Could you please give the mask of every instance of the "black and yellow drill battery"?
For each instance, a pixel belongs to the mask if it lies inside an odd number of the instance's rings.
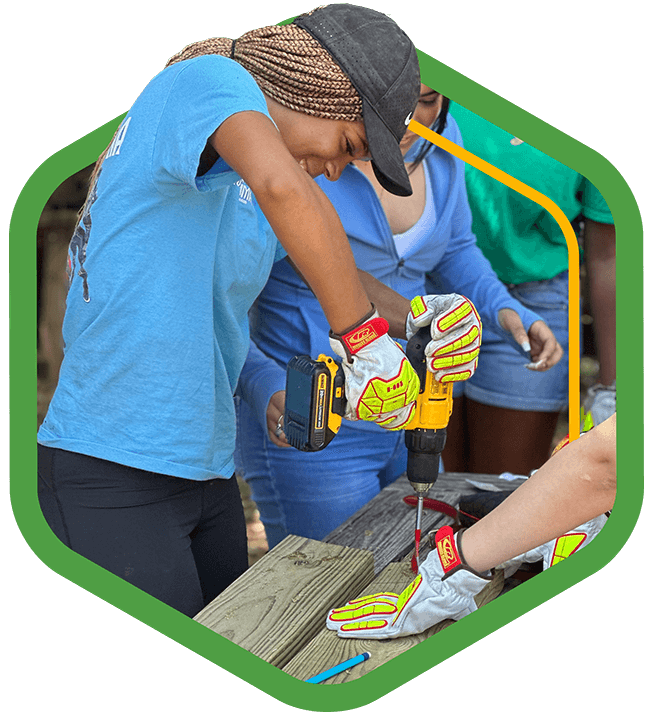
[[[284,432],[287,440],[291,446],[305,452],[312,452],[321,450],[328,445],[339,431],[345,408],[345,379],[341,365],[328,356],[321,354],[315,360],[305,355],[297,356],[291,359],[287,368],[285,412],[284,417]]]

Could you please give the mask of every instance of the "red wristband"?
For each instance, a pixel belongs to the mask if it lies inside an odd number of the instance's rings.
[[[449,525],[441,528],[437,531],[435,536],[436,546],[443,571],[447,574],[453,569],[460,566],[462,562],[455,543],[453,530]]]
[[[378,338],[388,333],[389,327],[388,321],[381,317],[377,317],[368,321],[357,328],[342,336],[341,339],[351,354],[353,355],[363,348],[367,346]]]

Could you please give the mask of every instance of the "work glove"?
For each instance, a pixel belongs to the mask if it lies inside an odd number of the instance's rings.
[[[456,294],[416,296],[411,302],[411,308],[406,321],[406,335],[408,340],[422,327],[430,325],[431,340],[425,348],[427,366],[439,383],[455,382],[469,379],[475,372],[478,362],[478,356],[482,338],[482,322],[472,302],[464,296]]]
[[[388,336],[389,323],[379,316],[373,305],[373,312],[358,325],[342,336],[330,332],[330,343],[334,352],[341,357],[345,378],[346,409],[344,417],[349,420],[365,420],[374,422],[389,430],[401,429],[410,421],[420,387],[419,378],[399,345]]]
[[[421,565],[417,576],[401,594],[389,593],[375,594],[350,601],[343,607],[331,610],[327,616],[326,625],[341,637],[363,639],[387,639],[419,633],[446,619],[457,620],[478,609],[474,598],[491,581],[491,577],[483,577],[465,564],[458,546],[457,537],[449,525],[439,529],[436,534],[436,550],[431,552]]]
[[[497,567],[503,569],[505,579],[513,574],[525,563],[533,563],[542,561],[544,570],[558,563],[585,546],[598,534],[607,520],[607,516],[603,514],[568,532],[563,535],[525,553],[507,561]]]

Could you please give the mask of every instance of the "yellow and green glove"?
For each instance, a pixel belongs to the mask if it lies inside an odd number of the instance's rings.
[[[436,534],[436,550],[431,552],[421,565],[417,576],[401,594],[389,593],[374,594],[351,601],[341,608],[330,610],[325,625],[343,638],[370,639],[388,639],[419,633],[446,619],[457,620],[476,610],[475,596],[490,583],[491,577],[480,575],[465,564],[455,534],[450,526],[439,528]]]
[[[411,308],[406,321],[406,334],[408,340],[423,326],[431,325],[431,340],[426,347],[427,366],[439,383],[463,381],[469,379],[475,372],[478,362],[478,356],[482,338],[482,321],[472,302],[464,296],[456,294],[416,296],[411,302]]]
[[[342,364],[345,376],[345,390],[347,405],[344,417],[349,420],[361,420],[372,421],[389,430],[401,429],[410,421],[420,387],[419,378],[401,348],[388,334],[389,323],[374,311],[358,325],[343,335],[330,333],[330,344],[334,352],[343,359]]]

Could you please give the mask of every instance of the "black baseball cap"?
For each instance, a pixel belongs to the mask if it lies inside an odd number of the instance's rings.
[[[391,18],[377,11],[350,4],[332,4],[315,10],[310,14],[297,17],[293,22],[308,32],[326,49],[349,78],[362,100],[363,119],[374,172],[381,186],[391,193],[400,196],[408,196],[413,193],[399,145],[417,104],[420,90],[420,71],[415,47],[408,37]]]

